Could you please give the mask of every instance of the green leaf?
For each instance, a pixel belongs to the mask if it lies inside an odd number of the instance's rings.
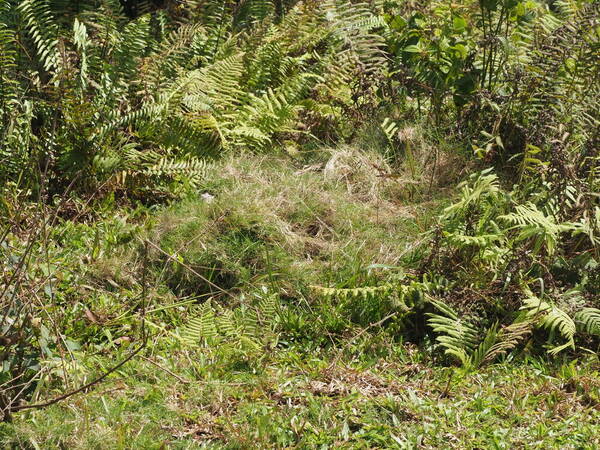
[[[463,17],[459,16],[455,16],[453,20],[453,26],[455,31],[460,32],[464,32],[467,26],[467,22]]]
[[[404,51],[410,53],[419,53],[423,50],[417,45],[409,45],[403,48]]]

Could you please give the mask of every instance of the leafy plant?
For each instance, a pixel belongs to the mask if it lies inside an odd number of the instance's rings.
[[[492,362],[497,358],[512,350],[531,333],[532,323],[528,320],[515,322],[500,329],[497,322],[485,330],[482,330],[463,318],[452,308],[440,300],[431,299],[431,303],[440,313],[428,313],[428,325],[439,335],[435,338],[441,346],[445,348],[445,353],[458,359],[466,369],[474,369],[486,363]]]
[[[592,334],[599,335],[600,333],[600,310],[596,308],[584,308],[575,314],[574,319],[576,323],[582,331]]]
[[[186,346],[191,348],[203,344],[209,347],[215,346],[221,348],[225,346],[235,352],[241,351],[241,354],[247,357],[255,354],[265,345],[276,345],[277,339],[277,326],[279,318],[280,304],[278,296],[264,292],[258,296],[258,302],[256,307],[241,306],[233,310],[219,306],[213,307],[211,300],[207,300],[199,308],[196,315],[183,326],[180,331],[181,340]]]

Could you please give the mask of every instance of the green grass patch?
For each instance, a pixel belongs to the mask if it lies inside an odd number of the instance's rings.
[[[223,366],[219,350],[176,351],[166,357],[154,356],[137,360],[94,391],[80,395],[44,410],[18,414],[13,424],[2,425],[1,437],[3,446],[17,448],[323,448],[511,448],[523,446],[530,448],[595,448],[599,443],[600,399],[597,358],[562,365],[536,361],[496,365],[471,374],[452,368],[440,368],[421,358],[410,345],[396,348],[402,359],[336,358],[337,353],[305,353],[292,349],[274,352],[253,365]],[[194,369],[201,365],[202,375]]]

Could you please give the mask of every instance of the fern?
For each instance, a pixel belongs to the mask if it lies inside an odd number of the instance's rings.
[[[175,160],[168,158],[162,158],[157,163],[142,170],[140,173],[147,176],[176,178],[183,177],[195,186],[203,180],[207,167],[206,161],[195,158],[190,158],[186,160]]]
[[[232,339],[237,337],[239,333],[238,325],[235,319],[233,311],[226,309],[222,307],[219,307],[219,313],[216,321],[219,332],[221,334],[226,338]]]
[[[54,71],[59,68],[60,56],[58,49],[58,28],[55,20],[52,14],[47,0],[22,0],[18,6],[18,10],[21,14],[26,27],[27,32],[33,41],[40,61],[43,67],[47,71]]]
[[[465,366],[470,366],[470,356],[476,349],[479,342],[479,330],[467,321],[460,319],[458,313],[446,304],[438,300],[431,299],[430,302],[442,314],[434,313],[428,313],[428,323],[435,333],[440,334],[436,338],[440,345],[445,348],[445,354],[454,356]]]
[[[534,239],[534,250],[537,254],[544,247],[551,256],[555,251],[560,233],[577,231],[576,225],[568,223],[557,223],[554,217],[546,214],[540,210],[532,202],[524,205],[517,205],[514,213],[501,216],[499,218],[513,224],[515,228],[521,231],[516,241],[521,241],[529,239]]]
[[[130,191],[134,194],[141,194],[145,192],[151,192],[155,195],[159,195],[168,197],[177,193],[176,185],[183,187],[188,186],[195,188],[205,179],[207,173],[213,166],[205,160],[194,157],[176,157],[172,151],[162,149],[145,151],[141,151],[134,145],[129,144],[124,146],[119,153],[109,153],[95,156],[93,164],[93,169],[100,178],[112,179],[111,186]]]
[[[145,91],[166,87],[171,80],[176,77],[181,67],[186,67],[196,58],[202,55],[202,44],[206,39],[206,35],[204,30],[199,24],[191,24],[187,25],[183,25],[176,29],[171,31],[151,54],[143,58],[141,65],[141,73],[138,75]]]
[[[82,89],[87,87],[89,80],[89,59],[88,50],[91,45],[91,43],[88,37],[86,25],[82,23],[80,23],[76,18],[73,24],[73,41],[79,53],[81,59],[79,73],[79,82]]]
[[[265,19],[273,15],[275,8],[272,0],[246,0],[241,2],[241,4],[237,9],[233,18],[234,26],[237,29],[246,29],[257,22]]]
[[[445,353],[458,359],[466,369],[474,369],[486,363],[490,363],[513,349],[531,333],[532,324],[530,320],[517,321],[512,324],[502,328],[496,323],[484,331],[480,330],[468,321],[461,319],[456,311],[440,300],[430,299],[431,304],[441,313],[428,313],[428,323],[435,332],[440,334],[436,338],[440,345],[445,348]],[[479,336],[483,335],[483,339]]]
[[[267,295],[260,298],[257,308],[259,322],[268,329],[274,329],[276,326],[280,311],[281,308],[279,296],[272,294],[271,295]]]
[[[180,330],[181,342],[189,346],[196,346],[202,342],[209,345],[229,346],[233,349],[252,354],[261,349],[263,345],[272,345],[276,340],[276,336],[280,307],[279,296],[271,294],[259,295],[259,301],[256,308],[244,304],[230,311],[221,306],[214,307],[210,300],[206,302],[200,307],[197,315],[186,323]]]
[[[343,300],[362,298],[366,300],[378,296],[385,296],[390,295],[393,291],[393,285],[382,285],[384,286],[370,287],[361,287],[348,289],[328,288],[317,286],[310,286],[315,292],[324,297],[330,299],[337,298]]]
[[[136,20],[127,24],[119,33],[118,42],[112,50],[112,58],[114,62],[111,66],[109,72],[110,76],[115,80],[128,80],[132,79],[137,75],[138,65],[141,58],[147,53],[150,34],[150,16],[142,16]]]
[[[575,313],[574,319],[578,329],[589,334],[596,335],[600,335],[600,309],[594,308],[585,308]]]
[[[360,3],[354,4],[346,1],[328,0],[323,3],[326,19],[332,23],[332,31],[357,57],[365,72],[372,73],[381,70],[384,61],[383,44],[383,39],[380,35],[372,34],[369,32],[376,28],[384,27],[385,23],[381,17],[373,15],[366,3]]]
[[[471,175],[469,182],[464,182],[459,185],[460,192],[460,196],[459,200],[444,210],[443,219],[453,221],[455,221],[462,217],[468,212],[470,208],[481,205],[483,203],[489,202],[493,203],[497,200],[501,192],[499,182],[497,175],[493,173],[490,168],[477,174]]]
[[[498,330],[498,323],[489,328],[484,339],[477,348],[470,356],[469,361],[470,366],[476,368],[486,363],[490,363],[499,357],[505,355],[512,350],[532,333],[532,323],[528,320],[516,322]]]
[[[537,319],[537,326],[548,329],[551,333],[550,340],[556,331],[568,341],[563,344],[549,349],[549,353],[556,354],[568,348],[575,348],[575,344],[574,340],[576,329],[575,323],[566,312],[544,301],[531,294],[524,300],[524,304],[521,309],[527,311],[527,317],[532,320]]]
[[[12,108],[11,103],[15,102],[18,89],[18,83],[16,79],[17,60],[16,37],[14,30],[10,29],[8,17],[11,12],[11,6],[9,2],[0,3],[0,103],[0,110],[3,116],[2,118],[3,126],[7,119],[6,115]]]
[[[200,306],[197,316],[191,319],[183,328],[180,333],[182,341],[187,345],[192,346],[196,346],[203,342],[209,343],[215,340],[218,336],[215,318],[215,313],[210,300],[208,300]]]
[[[61,121],[77,122],[77,126],[60,127],[60,144],[39,144],[52,152],[64,170],[56,178],[69,178],[77,170],[91,171],[96,169],[80,162],[84,160],[105,168],[124,158],[105,151],[117,142],[136,141],[139,149],[149,142],[177,156],[167,158],[155,167],[128,167],[120,176],[128,179],[184,171],[184,161],[215,156],[226,150],[265,149],[286,133],[300,134],[302,113],[340,123],[344,109],[338,106],[330,107],[325,99],[318,99],[318,85],[326,86],[331,96],[350,106],[354,92],[347,87],[365,74],[379,73],[384,66],[383,38],[372,32],[386,25],[367,3],[332,1],[308,6],[297,3],[284,17],[271,0],[246,0],[236,5],[230,2],[204,2],[180,5],[181,11],[191,22],[183,25],[177,22],[165,10],[150,14],[139,2],[133,12],[128,6],[128,19],[119,0],[105,0],[98,5],[40,0],[25,0],[18,5],[17,11],[42,66],[64,83],[73,68],[77,71],[76,89],[52,104],[50,108],[73,113],[61,115]],[[17,24],[0,27],[2,74],[19,65],[12,33]],[[3,90],[17,86],[12,73],[2,85]],[[89,105],[90,114],[81,118],[76,114],[82,104]],[[7,92],[1,95],[4,103],[17,96]],[[10,164],[16,167],[24,162],[13,156]],[[2,17],[13,14],[12,6],[5,4],[9,11]],[[68,135],[76,128],[77,139]],[[5,171],[14,176],[16,168]],[[59,67],[65,75],[59,79]]]

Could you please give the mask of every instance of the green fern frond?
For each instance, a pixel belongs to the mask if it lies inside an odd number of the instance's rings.
[[[233,18],[233,22],[236,29],[248,28],[255,23],[266,19],[274,15],[275,9],[274,4],[272,0],[243,0],[237,7]]]
[[[241,88],[241,81],[244,71],[243,61],[244,53],[238,53],[217,61],[202,69],[190,72],[181,79],[177,81],[171,89],[171,93],[180,93],[182,100],[182,105],[186,111],[196,111],[209,109],[215,113],[238,107],[243,101],[245,93]]]
[[[279,296],[274,294],[264,296],[260,299],[257,308],[260,323],[265,327],[269,329],[273,329],[279,316],[281,306]]]
[[[464,247],[471,246],[478,247],[483,249],[487,249],[492,246],[496,242],[502,240],[504,236],[501,234],[484,234],[472,236],[459,233],[456,232],[452,233],[447,233],[446,237],[449,243],[457,247]]]
[[[392,120],[386,116],[380,126],[388,140],[388,143],[393,143],[398,132],[399,128],[397,124]]]
[[[134,21],[128,23],[119,31],[117,43],[112,50],[112,56],[114,62],[109,69],[111,75],[114,80],[122,80],[122,82],[136,78],[138,73],[138,67],[141,60],[150,49],[149,44],[151,40],[150,33],[150,16],[146,15],[138,18]]]
[[[516,322],[500,329],[497,323],[488,328],[484,338],[475,350],[469,356],[467,365],[471,368],[477,368],[484,364],[493,362],[494,360],[512,350],[528,336],[531,334],[533,324],[528,320]]]
[[[196,346],[203,342],[210,342],[216,339],[218,334],[215,317],[215,312],[210,300],[208,300],[200,306],[197,316],[192,319],[185,325],[181,331],[181,338],[184,343],[191,346]]]
[[[113,117],[109,117],[105,119],[91,138],[93,140],[100,140],[105,138],[119,129],[130,125],[137,126],[142,126],[155,121],[162,117],[167,110],[167,105],[160,103],[148,103],[143,105],[137,109],[125,114],[114,113]]]
[[[428,313],[428,323],[435,333],[440,334],[436,338],[440,345],[446,349],[444,353],[454,356],[461,361],[464,366],[470,365],[469,358],[474,351],[479,343],[479,330],[469,322],[460,318],[457,312],[448,305],[440,300],[430,299],[430,303],[442,314],[432,313]]]
[[[574,317],[575,322],[580,330],[593,335],[600,335],[600,309],[594,308],[584,308],[576,313]]]
[[[492,172],[492,169],[488,169],[477,174],[472,175],[468,181],[464,182],[459,185],[460,192],[460,196],[459,200],[445,209],[443,213],[443,218],[447,220],[455,220],[465,214],[468,210],[471,207],[485,201],[493,201],[497,198],[501,191],[498,176]]]
[[[568,223],[557,223],[555,218],[551,215],[546,214],[531,202],[526,204],[515,206],[515,212],[500,216],[499,219],[504,220],[520,231],[517,241],[522,241],[532,238],[534,241],[534,252],[539,252],[541,248],[545,247],[549,254],[553,254],[555,250],[560,233],[567,232],[572,232],[577,230],[576,225]]]
[[[566,312],[548,303],[533,295],[529,295],[524,301],[524,305],[520,309],[527,311],[527,317],[532,320],[537,319],[537,326],[548,329],[552,335],[557,332],[568,341],[565,344],[554,347],[549,350],[549,353],[556,354],[569,347],[574,348],[575,346],[574,340],[576,329],[576,324]]]
[[[362,287],[346,289],[340,288],[329,288],[318,286],[311,286],[311,289],[319,295],[325,298],[330,299],[336,298],[342,300],[348,300],[360,298],[361,299],[369,299],[378,296],[389,296],[393,291],[393,285],[389,284],[375,287]]]
[[[227,338],[237,338],[240,334],[236,320],[233,311],[226,309],[220,306],[216,320],[217,326],[219,333],[223,335]]]
[[[174,79],[181,67],[186,67],[192,60],[198,56],[197,48],[200,42],[205,40],[206,36],[203,27],[198,24],[184,24],[169,33],[155,50],[149,55],[144,58],[139,77],[141,82],[151,84],[154,89],[158,88]]]
[[[58,27],[47,0],[22,0],[17,9],[22,15],[26,31],[34,42],[38,56],[45,70],[50,71],[58,69],[60,62],[60,55],[58,49]]]
[[[382,18],[373,14],[367,3],[355,3],[333,0],[327,0],[322,4],[326,19],[330,22],[332,31],[352,52],[358,56],[359,62],[367,73],[373,73],[382,69],[385,58],[382,50],[384,43],[383,38],[379,35],[369,33],[375,28],[385,27],[386,25]]]
[[[8,115],[15,106],[19,86],[17,72],[17,39],[16,32],[8,20],[4,20],[5,17],[10,16],[12,9],[12,5],[8,2],[2,2],[0,5],[0,111],[3,116]],[[8,117],[1,117],[4,126]]]
[[[458,313],[442,301],[430,299],[430,303],[436,307],[442,314],[429,313],[428,323],[436,333],[441,334],[435,338],[445,350],[446,354],[456,357],[465,368],[473,369],[493,361],[513,349],[531,333],[533,323],[529,320],[521,320],[502,328],[496,323],[486,330],[483,339],[479,338],[483,334],[483,330],[479,330],[472,324],[459,318]]]
[[[240,338],[244,337],[245,338],[254,341],[262,335],[258,311],[254,308],[243,306],[237,310],[236,313],[240,327]]]
[[[199,183],[204,178],[207,168],[207,161],[194,158],[190,158],[186,160],[176,160],[166,157],[160,159],[158,162],[142,170],[141,173],[147,176],[176,178],[179,177],[183,177],[195,185]]]
[[[468,356],[466,362],[463,360],[463,364],[470,368],[476,368],[482,365],[487,359],[491,360],[501,352],[492,352],[492,348],[498,343],[498,323],[496,323],[487,330],[484,338],[478,346]]]

